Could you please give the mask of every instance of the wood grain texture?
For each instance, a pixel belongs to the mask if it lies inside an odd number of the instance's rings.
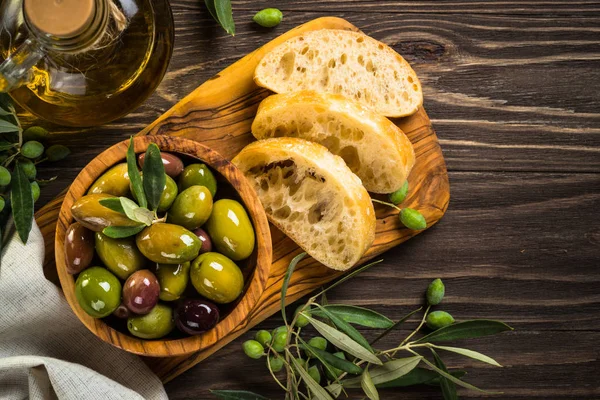
[[[201,349],[198,353],[172,358],[147,360],[147,364],[164,380],[169,380],[201,361],[252,327],[279,310],[282,279],[292,258],[302,251],[295,243],[273,227],[273,258],[268,281],[256,304],[242,299],[240,313],[235,309],[227,320],[205,335],[178,340],[142,341],[114,330],[101,320],[92,319],[79,307],[74,295],[74,278],[66,272],[62,250],[65,232],[72,219],[69,208],[108,167],[123,159],[127,145],[123,142],[104,152],[85,167],[71,186],[60,211],[55,238],[55,252],[60,281],[68,301],[78,316],[90,330],[104,340],[138,354],[160,356],[188,354],[191,349]],[[281,36],[233,64],[200,86],[142,131],[138,135],[155,135],[160,147],[170,150],[180,144],[159,137],[163,135],[188,138],[204,144],[228,159],[233,158],[240,150],[254,139],[250,132],[250,126],[259,103],[269,94],[267,90],[257,87],[252,78],[257,64],[268,51],[288,38],[310,30],[328,28],[357,30],[349,23],[339,18],[321,18],[300,26]],[[417,160],[409,178],[410,194],[402,205],[420,210],[427,220],[428,227],[433,226],[443,215],[449,202],[449,187],[444,160],[434,131],[425,112],[422,108],[415,114],[394,121],[405,132],[413,145]],[[420,233],[402,227],[398,217],[398,211],[386,206],[376,205],[377,225],[375,241],[358,265]],[[287,298],[292,301],[341,275],[339,271],[330,270],[310,257],[300,263],[290,281]],[[206,150],[199,148],[193,151],[211,166],[229,178],[235,175]],[[38,211],[39,221],[50,221],[49,225],[39,225],[47,243],[52,241],[52,219],[44,214],[55,212],[54,206],[50,205]],[[149,143],[149,139],[136,139],[136,151],[141,151]],[[53,253],[46,253],[46,269],[52,269]],[[251,284],[246,295],[257,295],[256,288]],[[238,189],[242,184],[230,181]],[[258,272],[265,273],[264,268],[258,268]]]
[[[253,254],[246,260],[238,263],[244,274],[246,283],[243,294],[229,313],[223,316],[217,325],[211,330],[203,334],[174,339],[144,340],[134,337],[127,332],[124,326],[119,329],[103,320],[91,317],[81,308],[75,294],[75,277],[67,271],[64,249],[66,230],[74,221],[71,211],[72,205],[85,194],[93,183],[110,168],[118,163],[124,162],[129,144],[127,140],[114,145],[102,153],[86,166],[70,186],[59,212],[54,236],[56,268],[64,295],[74,312],[87,328],[102,340],[127,351],[137,354],[156,357],[165,357],[189,354],[212,346],[228,335],[248,318],[265,289],[266,283],[270,274],[272,254],[271,238],[268,220],[256,193],[240,171],[231,163],[214,151],[192,140],[162,136],[142,136],[134,139],[134,148],[136,153],[143,153],[151,143],[156,143],[161,151],[188,156],[201,161],[217,172],[221,187],[220,192],[225,192],[225,181],[229,184],[248,212],[254,226],[256,237],[256,245]],[[41,227],[46,244],[52,241],[45,229]],[[46,263],[50,262],[51,254],[46,254]]]
[[[228,38],[212,20],[201,2],[194,0],[172,0],[177,35],[171,66],[157,92],[132,114],[107,126],[78,130],[46,125],[53,133],[51,143],[67,144],[77,151],[67,160],[40,168],[42,177],[58,176],[57,180],[43,189],[39,205],[45,204],[65,188],[92,158],[111,145],[141,130],[208,78],[286,30],[317,17],[331,15],[342,17],[401,53],[412,64],[424,85],[425,105],[439,136],[452,184],[452,202],[443,220],[429,231],[382,255],[383,264],[333,290],[331,301],[368,305],[397,319],[421,303],[423,290],[432,278],[441,277],[447,284],[447,297],[442,307],[460,319],[483,317],[503,319],[517,330],[499,337],[469,341],[469,346],[499,360],[505,367],[497,370],[459,357],[448,364],[469,369],[468,381],[481,387],[505,392],[491,397],[498,399],[598,399],[600,395],[598,352],[595,345],[600,338],[600,270],[600,219],[598,215],[600,178],[600,45],[600,1],[518,0],[493,1],[423,0],[418,1],[376,0],[280,0],[276,6],[285,12],[282,24],[273,30],[263,29],[249,21],[257,10],[275,5],[271,0],[232,0],[238,34]],[[171,399],[214,399],[208,388],[249,389],[279,400],[281,393],[265,372],[262,362],[249,360],[241,353],[240,344],[258,329],[271,329],[283,323],[277,314],[165,386]],[[442,399],[436,388],[419,387],[395,392],[386,390],[384,399]],[[390,336],[388,344],[398,343],[418,322],[413,318],[406,327]],[[482,398],[478,392],[461,391],[461,397]],[[22,114],[23,120],[33,122],[29,115]]]

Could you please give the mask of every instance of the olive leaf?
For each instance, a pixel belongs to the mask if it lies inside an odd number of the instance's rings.
[[[108,237],[116,239],[129,237],[135,235],[143,230],[147,226],[143,225],[131,227],[119,226],[113,226],[107,227],[103,229],[102,233]]]
[[[511,327],[499,321],[480,319],[482,320],[470,320],[456,323],[439,329],[414,341],[417,343],[450,341],[455,340],[481,337],[495,334],[507,331],[514,330]]]
[[[133,137],[131,137],[126,157],[128,170],[128,174],[131,184],[133,194],[139,203],[139,206],[143,207],[147,207],[147,202],[144,191],[142,181],[137,165],[134,147]]]
[[[129,198],[123,197],[119,197],[119,200],[124,212],[129,219],[133,220],[134,221],[141,222],[143,221],[138,221],[133,211],[141,207]]]
[[[13,114],[15,113],[15,109],[11,98],[7,93],[3,92],[4,93],[0,93],[0,107],[5,110]]]
[[[161,197],[165,187],[166,181],[165,169],[162,160],[158,146],[152,142],[148,147],[146,153],[142,170],[143,170],[143,186],[149,208],[154,211],[158,209]]]
[[[467,374],[466,371],[458,370],[456,371],[449,371],[450,374],[456,378],[460,379],[461,378]],[[425,382],[426,385],[433,386],[440,386],[440,376],[436,374],[437,376],[433,379],[431,381]],[[430,371],[432,370],[427,370]]]
[[[371,400],[379,400],[379,395],[377,390],[373,382],[367,367],[364,370],[361,376],[361,387],[367,397]]]
[[[211,393],[215,395],[218,399],[223,400],[270,400],[265,397],[249,391],[237,390],[210,390]]]
[[[315,329],[335,346],[341,350],[346,352],[362,360],[378,365],[382,365],[381,360],[368,350],[345,334],[330,326],[322,322],[315,319],[303,312],[300,315],[304,315]]]
[[[134,209],[133,212],[136,221],[143,223],[148,226],[152,225],[152,224],[154,217],[154,213],[149,210],[145,208],[137,207],[139,208]]]
[[[215,4],[215,0],[204,0],[206,6],[210,14],[214,20],[218,22],[218,18],[216,13]]]
[[[31,185],[24,171],[21,163],[17,162],[12,173],[10,198],[11,198],[13,220],[19,236],[24,244],[26,245],[32,224],[34,213],[34,203]]]
[[[107,208],[120,213],[125,214],[125,212],[123,206],[122,206],[120,198],[106,198],[104,199],[100,199],[99,202],[101,205]]]
[[[355,364],[345,359],[339,358],[334,355],[330,353],[314,347],[304,342],[305,341],[301,339],[299,340],[303,343],[300,347],[312,356],[322,362],[325,367],[335,376],[329,367],[332,367],[341,370],[348,373],[355,374],[362,374],[363,369]]]
[[[8,142],[3,140],[3,141],[0,142],[0,151],[4,151],[9,150],[15,147],[16,145],[13,143]]]
[[[286,326],[288,325],[285,310],[286,305],[285,301],[290,280],[294,270],[296,266],[307,254],[306,252],[303,252],[294,257],[290,263],[284,277],[281,292],[281,311],[284,323]]]
[[[295,369],[298,373],[309,389],[317,400],[333,400],[324,388],[320,386],[300,364],[296,360],[288,351],[290,355],[290,359]]]
[[[319,308],[314,311],[319,310],[324,317],[329,319],[339,330],[347,335],[356,342],[371,352],[373,352],[373,350],[364,336],[353,327],[349,324],[340,318],[336,315],[332,313],[327,309],[318,304],[315,305]]]
[[[391,327],[395,324],[393,321],[381,314],[369,309],[350,305],[326,305],[322,307],[332,314],[346,322],[355,324],[366,327],[381,329],[386,329]],[[314,315],[321,316],[324,314],[318,309],[313,312]]]
[[[333,383],[325,387],[326,390],[332,394],[335,398],[339,397],[343,389],[343,386],[337,383]]]
[[[439,378],[443,396],[445,400],[457,400],[458,398],[456,390],[456,386],[454,382],[450,381],[449,379],[444,376],[440,375],[440,378]],[[438,368],[446,373],[449,373],[445,365],[441,359],[433,349],[431,349],[436,364]]]
[[[306,352],[309,357],[313,357],[320,361],[326,371],[328,371],[330,375],[336,377],[334,381],[338,382],[337,373],[334,369],[336,368],[329,363],[332,362],[337,365],[341,364],[335,360],[340,360],[348,363],[348,361],[344,360],[324,351],[309,345],[302,338],[298,336],[298,340],[301,342],[300,348]],[[354,364],[350,363],[355,367],[362,371],[362,369]],[[330,362],[326,361],[329,360]]]
[[[403,317],[389,328],[387,329],[376,338],[369,343],[372,345],[374,344],[383,338],[393,330],[400,325],[410,318],[413,315],[423,309],[421,307],[409,313]]]
[[[231,34],[232,36],[235,35],[235,24],[233,18],[232,9],[230,0],[214,0],[215,10],[217,16],[217,20],[227,33]]]
[[[482,362],[490,364],[495,366],[502,367],[499,363],[492,358],[481,353],[471,350],[462,348],[442,346],[432,345],[431,346],[436,348],[441,349],[463,355]]]
[[[0,133],[17,132],[21,131],[19,126],[12,123],[3,119],[0,119]],[[8,114],[11,115],[13,114]]]
[[[441,376],[460,386],[476,391],[489,394],[500,394],[500,392],[493,392],[484,390],[476,387],[466,382],[461,380],[446,372],[442,370],[432,363],[425,358],[422,358],[422,361],[435,371]]]
[[[380,366],[375,367],[371,369],[370,374],[372,380],[375,385],[393,381],[407,374],[415,368],[423,360],[423,357],[418,355],[412,357],[396,359],[387,362]],[[342,383],[343,387],[348,388],[356,388],[361,386],[361,378],[359,377],[343,380]]]

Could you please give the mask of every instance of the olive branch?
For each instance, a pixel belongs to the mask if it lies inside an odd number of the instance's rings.
[[[310,298],[296,309],[292,319],[288,322],[285,298],[290,279],[295,268],[307,254],[302,252],[292,260],[284,277],[281,295],[281,309],[284,325],[271,332],[263,330],[257,332],[255,339],[244,342],[243,349],[248,356],[255,359],[266,357],[267,370],[289,400],[305,399],[331,400],[350,390],[361,389],[365,396],[372,400],[379,400],[379,389],[403,387],[422,384],[439,386],[445,399],[457,399],[457,386],[489,394],[494,393],[479,388],[461,379],[467,372],[460,370],[449,370],[437,352],[441,351],[454,353],[499,367],[499,363],[491,357],[469,349],[447,346],[438,344],[455,340],[482,337],[512,330],[508,325],[498,321],[484,319],[455,322],[453,317],[447,312],[430,310],[441,302],[445,294],[445,286],[439,278],[430,283],[426,293],[427,303],[419,324],[403,341],[393,348],[383,350],[375,348],[375,344],[425,307],[420,307],[395,322],[378,312],[365,308],[348,305],[329,305],[325,294],[331,289],[382,261],[377,261],[366,265],[344,277]],[[212,390],[217,398],[233,400],[268,399],[258,394],[243,390]],[[369,342],[354,326],[384,330],[381,334]],[[320,335],[307,341],[302,337],[302,329],[310,324]],[[416,338],[426,325],[430,332]],[[278,373],[285,371],[285,379]]]

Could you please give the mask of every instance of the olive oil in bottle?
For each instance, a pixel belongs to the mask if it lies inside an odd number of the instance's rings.
[[[172,53],[174,31],[171,11],[167,0],[5,0],[0,5],[0,92],[8,92],[17,103],[39,117],[61,125],[74,126],[88,126],[99,125],[116,119],[132,111],[152,93],[163,77]]]

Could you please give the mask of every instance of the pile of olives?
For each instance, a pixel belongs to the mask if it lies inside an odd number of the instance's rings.
[[[101,232],[108,227],[134,227],[139,225],[124,214],[106,207],[99,202],[106,198],[127,197],[135,200],[129,177],[127,163],[115,165],[94,182],[86,194],[73,204],[72,213],[75,221],[67,230],[65,240],[65,259],[68,272],[77,275],[75,293],[80,306],[86,313],[95,318],[115,317],[127,321],[127,329],[134,336],[144,339],[155,339],[167,336],[176,326],[181,333],[192,335],[200,334],[214,327],[218,323],[221,313],[232,307],[222,308],[238,299],[244,289],[244,274],[236,263],[249,257],[255,248],[255,232],[245,209],[238,201],[228,198],[215,199],[217,192],[217,181],[211,170],[204,164],[194,163],[185,166],[181,158],[173,154],[160,152],[166,176],[166,182],[156,214],[159,219],[136,234],[128,237],[118,238],[110,237]],[[141,168],[144,162],[144,153],[136,158]]]

